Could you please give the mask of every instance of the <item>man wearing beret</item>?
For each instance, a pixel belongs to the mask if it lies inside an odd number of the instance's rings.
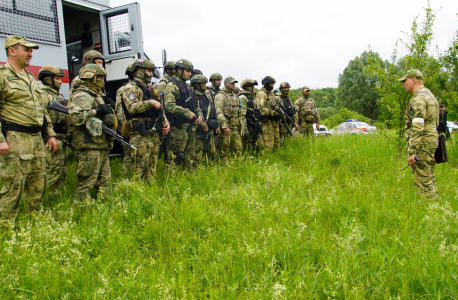
[[[56,134],[53,129],[49,116],[43,106],[41,90],[36,78],[25,68],[30,65],[33,49],[38,49],[39,47],[20,36],[14,35],[6,37],[5,48],[7,52],[7,64],[0,66],[0,119],[1,123],[0,144],[0,179],[3,183],[3,187],[0,192],[0,223],[6,225],[17,216],[20,199],[23,195],[26,202],[26,210],[40,211],[43,195],[46,187],[46,152],[44,143],[41,136],[42,126],[48,137],[48,150],[54,153],[57,149]]]
[[[405,131],[407,139],[408,161],[416,188],[420,195],[426,198],[434,199],[438,197],[438,190],[436,185],[434,172],[435,162],[434,154],[438,146],[438,137],[437,128],[439,121],[439,105],[437,100],[430,90],[423,86],[423,74],[418,70],[414,69],[406,72],[404,76],[398,80],[403,86],[407,92],[413,95],[405,112]],[[420,161],[415,160],[416,155]]]

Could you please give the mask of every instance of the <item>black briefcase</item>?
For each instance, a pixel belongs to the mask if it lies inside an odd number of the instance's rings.
[[[448,162],[448,157],[446,147],[446,138],[444,135],[440,134],[439,133],[438,143],[438,147],[436,150],[435,155],[435,159],[437,164]]]

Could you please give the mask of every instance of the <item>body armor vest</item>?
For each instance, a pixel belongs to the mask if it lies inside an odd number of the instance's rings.
[[[160,114],[160,110],[155,110],[154,108],[150,108],[147,110],[141,113],[133,115],[130,114],[124,102],[125,101],[122,101],[122,105],[126,120],[130,120],[134,118],[152,118],[153,123]],[[142,90],[143,94],[143,98],[142,101],[145,101],[153,99],[153,95],[150,89],[141,83],[136,80],[131,81],[138,87]]]
[[[197,94],[195,95],[199,103],[200,108],[202,111],[204,121],[206,121],[209,107],[210,106],[210,102],[207,96],[205,95],[199,95]]]

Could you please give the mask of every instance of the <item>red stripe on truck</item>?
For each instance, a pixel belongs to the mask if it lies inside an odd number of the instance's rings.
[[[34,76],[38,78],[38,74],[42,66],[35,66],[31,65],[26,68],[26,69],[31,72]],[[63,69],[65,75],[62,79],[62,83],[69,83],[69,74],[68,69]],[[6,64],[6,62],[1,62],[0,60],[0,64]]]

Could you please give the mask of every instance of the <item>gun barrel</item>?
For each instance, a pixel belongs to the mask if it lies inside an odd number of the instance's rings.
[[[124,140],[123,138],[114,131],[107,127],[105,126],[107,125],[102,125],[102,131],[106,134],[107,134],[123,144],[135,150],[137,150],[137,148]]]
[[[55,99],[48,108],[52,110],[54,110],[65,114],[69,114],[69,111],[67,107],[59,103],[58,103]]]

